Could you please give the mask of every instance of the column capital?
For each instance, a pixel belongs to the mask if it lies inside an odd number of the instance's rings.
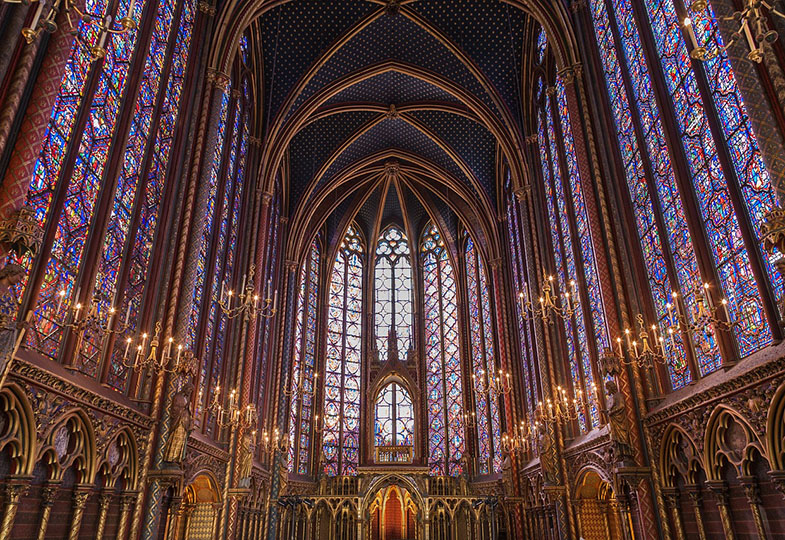
[[[230,80],[230,76],[214,68],[207,68],[207,82],[215,87],[215,88],[225,92],[229,85]]]
[[[728,486],[726,482],[722,480],[710,480],[705,482],[706,486],[712,493],[717,500],[718,505],[727,506],[729,503],[729,493]]]
[[[576,79],[581,79],[582,75],[582,63],[575,63],[562,69],[558,71],[557,75],[561,78],[565,85],[572,84]]]

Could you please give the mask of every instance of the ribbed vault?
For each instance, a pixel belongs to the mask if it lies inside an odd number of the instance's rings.
[[[400,215],[413,238],[428,219],[438,223],[448,241],[462,223],[492,259],[499,257],[498,211],[503,207],[501,161],[509,165],[513,186],[527,185],[523,152],[531,75],[525,75],[540,23],[563,45],[573,40],[561,31],[566,12],[559,2],[498,0],[349,0],[328,3],[321,0],[259,1],[226,3],[219,16],[220,40],[209,63],[220,72],[228,69],[223,60],[231,54],[242,32],[247,32],[254,58],[258,113],[258,135],[262,143],[258,188],[269,192],[284,170],[285,208],[291,219],[286,252],[295,260],[322,226],[337,238],[351,220],[365,221],[365,234],[372,237],[393,210],[411,209],[416,218]],[[568,47],[557,46],[558,63],[571,64]],[[399,205],[387,204],[392,192]]]

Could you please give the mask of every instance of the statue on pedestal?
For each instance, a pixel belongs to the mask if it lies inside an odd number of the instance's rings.
[[[627,420],[627,412],[624,398],[615,381],[609,379],[605,384],[607,397],[606,399],[608,420],[610,431],[610,436],[614,454],[614,458],[616,462],[623,462],[632,458],[632,448],[629,433],[629,426]]]
[[[240,437],[238,443],[236,476],[238,487],[245,488],[250,487],[250,483],[253,466],[253,443],[252,439],[253,435],[247,431]]]
[[[191,398],[194,388],[192,382],[186,382],[182,388],[176,393],[172,400],[170,407],[170,431],[168,440],[164,448],[163,460],[166,462],[180,464],[183,460],[185,456],[188,438],[192,430],[193,420],[190,408]]]
[[[0,386],[4,381],[10,366],[19,336],[20,330],[25,327],[26,323],[16,321],[19,308],[14,288],[24,277],[26,273],[23,267],[17,264],[9,263],[0,272]]]
[[[555,473],[556,469],[556,462],[555,449],[552,438],[549,432],[548,427],[545,423],[539,423],[541,416],[538,411],[538,420],[537,424],[538,436],[538,442],[540,462],[542,472],[546,485],[557,485],[557,478]]]

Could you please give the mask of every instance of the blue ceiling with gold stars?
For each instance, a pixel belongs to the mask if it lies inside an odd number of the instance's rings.
[[[260,30],[264,95],[260,98],[264,109],[266,144],[287,148],[289,160],[289,214],[294,214],[331,190],[333,181],[365,160],[368,168],[379,167],[393,156],[409,163],[408,182],[414,182],[418,174],[415,169],[438,171],[446,188],[460,186],[461,196],[472,199],[471,208],[497,208],[498,200],[497,158],[500,136],[510,146],[521,147],[521,71],[524,55],[536,45],[524,42],[535,22],[520,9],[500,0],[290,0],[264,12],[256,24]],[[434,215],[457,228],[455,209],[425,176],[418,189],[427,209],[408,187],[400,186],[382,200],[381,193],[366,193],[367,202],[354,208],[357,220],[390,219],[405,205],[413,221]],[[359,194],[347,193],[334,213],[349,211]],[[342,219],[326,215],[329,229]],[[363,184],[366,189],[382,190],[379,185]]]

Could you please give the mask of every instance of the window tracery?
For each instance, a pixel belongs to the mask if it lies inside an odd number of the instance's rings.
[[[376,250],[375,273],[375,303],[376,343],[380,361],[386,361],[388,357],[388,335],[391,330],[395,331],[397,342],[399,358],[403,360],[412,343],[412,285],[410,251],[408,241],[403,231],[396,226],[390,226],[380,236]]]

